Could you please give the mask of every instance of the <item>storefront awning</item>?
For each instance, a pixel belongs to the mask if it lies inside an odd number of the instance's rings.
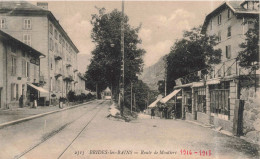
[[[192,87],[200,87],[204,86],[204,83],[202,82],[193,82]]]
[[[156,100],[147,107],[152,108],[156,106],[156,104],[161,100],[159,99]]]
[[[208,81],[207,80],[206,85],[210,85],[219,84],[220,82],[220,80],[218,79],[213,79]]]
[[[180,88],[188,87],[192,87],[194,85],[191,83],[187,83],[189,84],[179,85],[181,86],[176,86],[174,87],[175,89]]]
[[[48,91],[41,87],[35,86],[34,84],[28,83],[26,84],[37,90],[40,92],[45,93],[50,93]]]
[[[175,90],[167,96],[159,101],[162,103],[166,103],[167,102],[178,93],[181,89],[176,89],[178,90]]]

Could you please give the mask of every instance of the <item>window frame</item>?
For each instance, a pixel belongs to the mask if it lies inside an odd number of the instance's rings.
[[[49,31],[52,35],[53,33],[53,24],[50,23],[49,27]]]
[[[225,48],[226,48],[226,59],[231,59],[231,45],[227,45]]]
[[[31,39],[31,34],[23,34],[23,41],[26,45],[31,46],[31,41],[32,37]],[[25,37],[26,37],[26,38],[25,39]]]
[[[32,29],[32,20],[29,18],[27,18],[23,20],[23,29],[29,30]]]
[[[7,28],[6,27],[6,18],[1,18],[0,24],[0,28],[3,29]]]
[[[227,29],[227,38],[230,38],[232,34],[231,31],[231,27],[230,25]]]
[[[11,56],[11,76],[16,76],[16,71],[17,73],[16,69],[17,71],[17,60],[15,56]]]
[[[220,13],[218,16],[218,25],[221,25],[222,21],[222,15]]]

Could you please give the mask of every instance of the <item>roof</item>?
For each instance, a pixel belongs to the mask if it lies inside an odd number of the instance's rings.
[[[202,31],[201,31],[204,35],[206,32],[206,30],[208,25],[211,18],[216,15],[221,11],[224,9],[228,8],[232,10],[235,15],[244,15],[259,16],[259,10],[251,10],[243,8],[242,5],[244,2],[241,3],[241,1],[230,1],[228,2],[224,2],[218,7],[210,13],[207,15],[205,19],[202,27]]]
[[[62,33],[66,39],[77,53],[79,53],[79,51],[66,32],[63,28],[59,23],[59,22],[52,13],[51,11],[43,9],[44,8],[39,7],[27,2],[23,1],[0,1],[0,14],[2,14],[2,13],[14,16],[18,15],[29,16],[40,16],[44,15],[47,16]]]
[[[31,53],[37,56],[44,56],[45,58],[45,55],[31,47],[32,46],[26,45],[26,44],[22,42],[17,39],[16,39],[10,35],[0,30],[0,39],[4,40],[4,42],[6,42],[10,44],[14,44],[12,43],[17,44],[15,45],[21,48],[19,49],[26,50]]]

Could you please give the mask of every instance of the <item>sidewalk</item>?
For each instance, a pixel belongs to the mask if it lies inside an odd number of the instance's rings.
[[[22,119],[29,120],[31,116],[32,117],[34,118],[49,114],[64,110],[66,110],[72,108],[91,102],[92,101],[89,101],[84,103],[76,105],[71,105],[69,106],[64,104],[62,110],[58,105],[56,106],[39,106],[36,108],[27,107],[21,108],[17,108],[4,110],[0,110],[0,128],[3,124],[4,125],[7,123],[11,123],[11,122],[20,120],[20,122],[24,120]]]

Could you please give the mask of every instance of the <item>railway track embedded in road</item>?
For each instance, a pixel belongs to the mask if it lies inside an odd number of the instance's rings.
[[[28,153],[30,152],[45,142],[49,139],[53,137],[60,132],[69,125],[73,123],[81,118],[86,114],[90,112],[88,111],[85,113],[84,113],[77,118],[68,123],[66,123],[66,124],[62,126],[58,129],[52,132],[51,133],[51,134],[44,138],[43,139],[43,140],[36,144],[31,147],[20,154],[15,156],[14,158],[17,159],[19,159],[24,156]],[[86,128],[96,116],[100,111],[103,107],[101,107],[91,118],[89,121],[81,130],[77,135],[70,143],[62,152],[59,156],[58,159],[63,155],[66,151],[80,135]],[[98,106],[104,103],[106,101],[101,101],[101,102],[96,105]],[[97,108],[95,107],[90,110],[91,111],[93,110]]]

